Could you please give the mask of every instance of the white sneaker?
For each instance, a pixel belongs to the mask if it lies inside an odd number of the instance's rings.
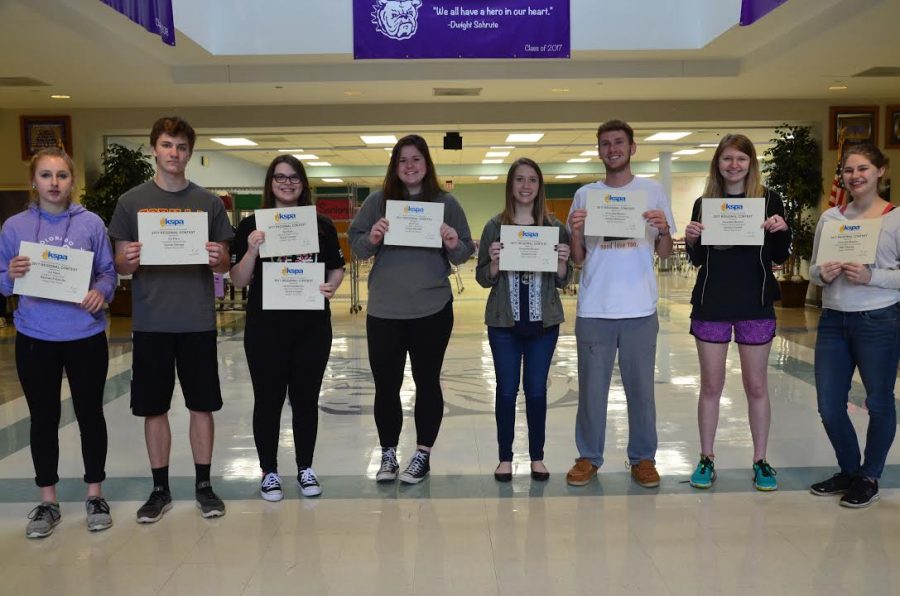
[[[307,467],[300,471],[297,482],[301,492],[306,497],[312,497],[319,496],[322,492],[322,488],[315,473],[311,467]]]
[[[277,473],[267,473],[262,479],[260,487],[260,494],[263,499],[269,501],[274,502],[282,500],[283,496],[281,481]]]

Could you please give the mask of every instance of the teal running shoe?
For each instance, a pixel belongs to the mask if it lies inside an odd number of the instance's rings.
[[[714,467],[714,463],[712,459],[706,456],[702,456],[697,466],[690,479],[690,483],[692,487],[702,489],[707,489],[711,487],[716,478],[716,473]]]
[[[753,464],[753,478],[754,486],[757,490],[764,491],[773,491],[777,490],[776,472],[765,460],[761,459]]]

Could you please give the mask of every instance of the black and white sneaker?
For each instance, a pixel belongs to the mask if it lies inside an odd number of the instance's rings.
[[[203,518],[210,518],[225,516],[225,504],[214,492],[210,482],[204,481],[198,484],[195,491],[196,505],[200,511]]]
[[[43,502],[34,508],[28,515],[29,521],[26,528],[26,536],[29,538],[43,538],[52,534],[53,530],[61,521],[61,515],[59,503],[54,502]]]
[[[273,472],[269,472],[263,478],[260,487],[260,494],[263,499],[272,502],[282,501],[283,495],[281,480],[278,474]]]
[[[315,497],[321,495],[322,489],[317,477],[311,467],[301,469],[298,478],[297,483],[303,496],[308,497]]]
[[[879,500],[879,494],[878,481],[862,476],[856,476],[851,481],[849,487],[839,503],[842,506],[852,508],[865,508]]]
[[[840,472],[825,480],[814,484],[810,486],[810,492],[815,495],[820,496],[832,496],[846,493],[851,484],[852,478],[850,475],[843,472]]]
[[[154,523],[163,517],[163,515],[173,507],[170,491],[160,486],[155,486],[147,501],[137,512],[137,523]]]
[[[382,448],[381,464],[375,478],[377,482],[392,482],[397,479],[399,470],[399,464],[397,459],[395,447]]]
[[[422,481],[426,477],[430,470],[429,460],[430,458],[430,453],[422,450],[417,450],[408,464],[407,468],[399,475],[399,479],[404,483],[409,484],[416,484]]]

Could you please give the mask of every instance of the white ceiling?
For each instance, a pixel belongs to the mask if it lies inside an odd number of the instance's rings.
[[[44,87],[0,87],[0,109],[63,112],[74,109],[152,107],[170,109],[203,106],[314,106],[316,110],[353,106],[395,114],[396,123],[370,131],[395,134],[424,133],[440,166],[455,167],[476,179],[479,173],[508,168],[480,166],[487,148],[504,144],[506,132],[545,132],[545,138],[534,147],[517,146],[505,163],[519,156],[530,156],[551,172],[573,171],[589,177],[599,168],[596,158],[586,165],[566,164],[566,160],[595,147],[596,122],[575,122],[565,126],[537,121],[524,130],[502,123],[439,122],[410,130],[403,122],[403,104],[469,104],[474,115],[484,103],[544,102],[565,111],[567,102],[605,102],[634,99],[672,100],[823,99],[846,104],[857,98],[890,100],[900,98],[900,78],[853,76],[872,67],[897,66],[900,61],[900,0],[791,0],[751,27],[734,27],[703,48],[690,51],[576,52],[571,60],[529,61],[355,61],[346,54],[290,56],[212,56],[182,33],[172,49],[97,0],[0,0],[0,77],[31,77],[49,83]],[[282,148],[302,148],[357,176],[361,184],[378,183],[388,158],[386,150],[365,148],[358,135],[365,127],[316,126],[294,127],[287,122],[278,130],[247,127],[229,129],[230,135],[248,136],[261,144],[252,151],[228,151],[233,156],[264,165]],[[743,131],[760,144],[771,138],[774,122],[743,121],[739,112],[729,122],[695,123],[692,135],[675,145],[640,145],[636,161],[647,162],[661,150],[676,150],[715,140],[725,132]],[[433,87],[481,87],[479,97],[432,97]],[[452,130],[464,135],[464,151],[440,150],[443,133]],[[639,140],[653,131],[685,127],[662,119],[653,123],[640,123]],[[232,82],[220,83],[211,74],[227,67]],[[221,150],[203,135],[197,149]],[[709,162],[709,150],[684,162]],[[272,26],[281,32],[292,30],[273,16]],[[849,86],[845,91],[829,91],[827,86],[839,83]],[[49,99],[55,92],[72,96],[63,101]],[[294,35],[310,24],[294,24]]]

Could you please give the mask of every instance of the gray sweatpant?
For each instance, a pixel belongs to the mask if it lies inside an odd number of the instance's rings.
[[[576,421],[576,445],[581,458],[587,458],[598,467],[602,466],[606,431],[609,388],[617,351],[619,356],[619,368],[626,397],[629,427],[627,454],[630,464],[646,459],[654,462],[657,444],[654,380],[657,336],[659,327],[657,314],[646,317],[623,319],[576,318],[575,332],[577,345],[579,386],[579,400]]]

